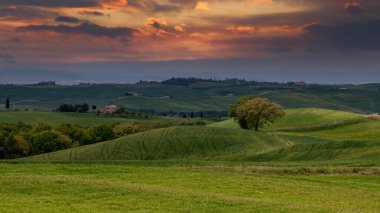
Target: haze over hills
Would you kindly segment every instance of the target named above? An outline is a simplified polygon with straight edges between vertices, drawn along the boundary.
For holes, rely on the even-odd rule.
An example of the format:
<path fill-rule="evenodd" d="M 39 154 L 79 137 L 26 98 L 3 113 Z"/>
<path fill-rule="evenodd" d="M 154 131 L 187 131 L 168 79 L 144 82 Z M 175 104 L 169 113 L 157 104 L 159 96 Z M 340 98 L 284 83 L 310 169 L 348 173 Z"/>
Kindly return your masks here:
<path fill-rule="evenodd" d="M 141 80 L 152 81 L 160 81 L 168 79 L 172 77 L 188 77 L 211 78 L 221 79 L 228 78 L 243 78 L 248 80 L 280 82 L 295 81 L 305 81 L 309 83 L 334 84 L 355 83 L 373 83 L 380 82 L 379 69 L 380 65 L 376 56 L 371 56 L 365 57 L 359 56 L 354 60 L 346 61 L 344 56 L 328 57 L 313 56 L 308 58 L 292 57 L 282 57 L 266 59 L 262 58 L 255 59 L 249 58 L 222 59 L 188 60 L 140 62 L 130 62 L 67 64 L 60 64 L 32 66 L 24 65 L 11 66 L 0 68 L 0 83 L 28 84 L 43 81 L 55 81 L 61 84 L 77 84 L 81 82 L 104 83 L 134 83 Z"/>

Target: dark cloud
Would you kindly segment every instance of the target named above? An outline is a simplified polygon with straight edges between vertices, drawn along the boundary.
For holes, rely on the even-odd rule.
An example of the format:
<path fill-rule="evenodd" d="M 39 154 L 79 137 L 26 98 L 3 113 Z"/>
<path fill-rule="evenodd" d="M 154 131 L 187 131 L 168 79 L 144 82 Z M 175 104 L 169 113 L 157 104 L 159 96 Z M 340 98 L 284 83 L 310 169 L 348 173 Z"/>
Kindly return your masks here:
<path fill-rule="evenodd" d="M 89 7 L 98 6 L 99 4 L 99 0 L 1 0 L 0 2 L 0 6 L 30 6 L 49 7 Z"/>
<path fill-rule="evenodd" d="M 322 46 L 338 50 L 380 50 L 380 19 L 378 20 L 373 20 L 365 22 L 360 22 L 348 23 L 335 26 L 326 26 L 315 24 L 308 25 L 304 27 L 306 42 L 313 42 L 317 43 Z"/>
<path fill-rule="evenodd" d="M 101 16 L 105 16 L 105 14 L 101 12 L 97 11 L 85 10 L 81 11 L 80 10 L 79 14 L 86 15 Z"/>
<path fill-rule="evenodd" d="M 182 10 L 182 6 L 178 4 L 158 4 L 155 2 L 151 2 L 148 7 L 149 7 L 149 10 L 153 12 L 159 12 L 163 13 L 168 12 L 177 12 L 181 10 Z"/>
<path fill-rule="evenodd" d="M 79 19 L 74 17 L 68 16 L 59 16 L 55 18 L 55 21 L 58 22 L 75 23 L 79 23 L 83 22 Z"/>
<path fill-rule="evenodd" d="M 7 17 L 8 20 L 19 19 L 46 19 L 54 17 L 58 15 L 58 13 L 57 12 L 49 11 L 43 8 L 32 7 L 20 6 L 0 6 L 0 17 Z"/>
<path fill-rule="evenodd" d="M 65 34 L 84 34 L 94 36 L 102 36 L 111 38 L 126 37 L 132 37 L 134 32 L 137 30 L 125 27 L 114 28 L 110 28 L 102 26 L 89 22 L 84 22 L 81 24 L 76 26 L 58 25 L 31 25 L 17 28 L 18 31 L 33 31 L 37 32 L 42 31 L 50 31 Z"/>

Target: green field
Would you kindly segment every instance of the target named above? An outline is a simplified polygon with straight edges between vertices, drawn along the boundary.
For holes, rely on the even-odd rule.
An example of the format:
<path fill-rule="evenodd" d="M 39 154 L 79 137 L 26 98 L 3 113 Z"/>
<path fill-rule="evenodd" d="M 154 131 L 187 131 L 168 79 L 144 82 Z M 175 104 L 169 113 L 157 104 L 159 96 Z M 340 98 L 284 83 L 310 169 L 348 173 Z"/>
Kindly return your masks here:
<path fill-rule="evenodd" d="M 257 97 L 263 97 L 268 98 L 286 108 L 314 107 L 359 112 L 371 113 L 380 112 L 379 85 L 375 84 L 361 85 L 308 85 L 305 87 L 298 87 L 283 83 L 248 82 L 239 84 L 231 82 L 205 81 L 198 80 L 192 83 L 180 85 L 176 84 L 167 84 L 158 82 L 131 84 L 100 84 L 86 85 L 64 86 L 59 85 L 51 86 L 0 85 L 0 109 L 7 98 L 10 98 L 12 106 L 21 110 L 25 109 L 50 110 L 56 109 L 61 104 L 80 104 L 85 102 L 91 105 L 97 105 L 99 108 L 112 103 L 139 110 L 143 109 L 164 112 L 171 110 L 178 112 L 205 111 L 225 111 L 227 107 L 235 102 L 237 97 L 247 95 Z M 129 92 L 139 93 L 139 96 L 124 96 Z"/>
<path fill-rule="evenodd" d="M 283 175 L 239 172 L 239 166 L 223 171 L 220 166 L 203 167 L 195 166 L 180 166 L 176 165 L 166 166 L 124 164 L 120 165 L 104 164 L 0 164 L 0 197 L 1 201 L 0 212 L 158 212 L 306 212 L 377 212 L 380 208 L 380 181 L 379 176 L 368 176 L 348 174 L 316 175 Z"/>
<path fill-rule="evenodd" d="M 344 124 L 351 121 L 359 121 L 367 116 L 360 114 L 334 110 L 321 109 L 313 108 L 301 108 L 299 109 L 293 109 L 285 110 L 286 116 L 272 124 L 266 126 L 264 130 L 288 130 L 304 128 L 308 129 L 312 128 L 319 129 L 323 127 Z M 210 124 L 209 126 L 215 127 L 219 127 L 237 129 L 239 128 L 237 123 L 233 119 L 229 119 L 224 121 Z"/>
<path fill-rule="evenodd" d="M 52 125 L 57 125 L 65 123 L 82 126 L 87 126 L 103 124 L 112 125 L 116 124 L 135 123 L 159 124 L 166 125 L 177 125 L 183 123 L 191 122 L 195 122 L 200 119 L 186 119 L 171 117 L 150 116 L 147 118 L 135 116 L 125 117 L 105 115 L 98 115 L 98 116 L 94 113 L 65 113 L 40 111 L 0 111 L 0 123 L 14 123 L 23 122 L 27 124 L 33 125 L 41 123 Z M 208 122 L 206 119 L 204 122 Z"/>
<path fill-rule="evenodd" d="M 114 140 L 11 161 L 0 162 L 0 212 L 128 212 L 257 212 L 378 212 L 380 208 L 380 120 L 365 115 L 347 112 L 312 108 L 286 110 L 287 115 L 276 123 L 266 127 L 259 132 L 241 130 L 233 120 L 227 120 L 203 126 L 188 126 L 163 128 L 127 136 Z"/>
<path fill-rule="evenodd" d="M 236 159 L 255 154 L 274 150 L 283 147 L 289 146 L 289 142 L 283 140 L 277 137 L 265 134 L 252 134 L 251 132 L 242 130 L 227 130 L 219 128 L 203 127 L 171 127 L 173 128 L 161 129 L 152 131 L 128 136 L 107 142 L 65 150 L 58 152 L 35 156 L 27 159 L 40 160 L 52 160 L 59 161 L 82 160 L 155 160 L 176 159 L 199 160 L 221 160 Z"/>

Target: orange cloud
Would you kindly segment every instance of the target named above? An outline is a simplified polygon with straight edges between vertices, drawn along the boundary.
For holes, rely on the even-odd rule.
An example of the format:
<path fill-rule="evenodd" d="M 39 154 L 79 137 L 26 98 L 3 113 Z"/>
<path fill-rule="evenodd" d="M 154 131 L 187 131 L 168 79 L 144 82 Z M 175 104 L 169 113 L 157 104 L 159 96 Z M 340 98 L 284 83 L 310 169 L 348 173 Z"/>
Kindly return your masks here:
<path fill-rule="evenodd" d="M 205 1 L 200 1 L 198 2 L 197 3 L 195 9 L 195 10 L 204 11 L 209 11 L 210 9 L 207 2 Z"/>
<path fill-rule="evenodd" d="M 101 0 L 102 6 L 107 8 L 112 9 L 112 7 L 123 6 L 129 5 L 128 4 L 128 0 Z"/>
<path fill-rule="evenodd" d="M 273 0 L 253 0 L 254 3 L 269 4 L 273 4 Z"/>
<path fill-rule="evenodd" d="M 174 29 L 179 32 L 184 32 L 185 31 L 185 27 L 184 29 L 185 25 L 183 24 L 181 25 L 175 26 Z"/>
<path fill-rule="evenodd" d="M 228 26 L 227 25 L 226 30 L 238 32 L 254 32 L 258 29 L 252 26 Z"/>

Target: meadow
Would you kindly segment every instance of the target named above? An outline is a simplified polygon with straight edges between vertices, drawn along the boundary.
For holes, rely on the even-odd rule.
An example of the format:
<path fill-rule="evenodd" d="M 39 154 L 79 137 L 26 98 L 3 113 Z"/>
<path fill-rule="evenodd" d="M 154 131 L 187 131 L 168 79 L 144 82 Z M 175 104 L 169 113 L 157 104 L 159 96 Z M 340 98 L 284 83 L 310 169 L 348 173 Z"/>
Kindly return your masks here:
<path fill-rule="evenodd" d="M 380 181 L 379 176 L 365 176 L 357 174 L 301 175 L 267 174 L 240 172 L 241 166 L 235 166 L 231 171 L 223 170 L 216 166 L 203 167 L 195 166 L 183 166 L 174 164 L 166 166 L 130 164 L 83 164 L 79 163 L 71 164 L 15 164 L 1 163 L 0 168 L 0 197 L 1 201 L 0 212 L 159 212 L 307 212 L 377 212 L 380 207 Z"/>
<path fill-rule="evenodd" d="M 84 126 L 99 125 L 103 124 L 110 125 L 122 124 L 139 123 L 144 123 L 154 125 L 160 125 L 164 126 L 177 125 L 184 123 L 191 122 L 196 122 L 202 119 L 182 119 L 173 117 L 151 116 L 146 117 L 142 116 L 119 116 L 105 115 L 103 114 L 97 115 L 94 113 L 63 113 L 59 112 L 39 111 L 0 111 L 0 123 L 15 123 L 22 122 L 30 125 L 34 125 L 42 123 L 50 125 L 57 125 L 65 123 L 75 125 Z M 209 123 L 209 120 L 203 120 L 204 122 Z"/>
<path fill-rule="evenodd" d="M 241 130 L 232 119 L 216 122 L 211 122 L 206 126 L 174 126 L 126 136 L 114 140 L 8 161 L 0 161 L 0 197 L 2 201 L 0 212 L 124 212 L 128 211 L 139 212 L 332 212 L 378 212 L 380 208 L 380 144 L 378 140 L 380 133 L 380 120 L 374 117 L 357 113 L 314 108 L 286 109 L 286 116 L 274 124 L 267 126 L 259 132 Z"/>

